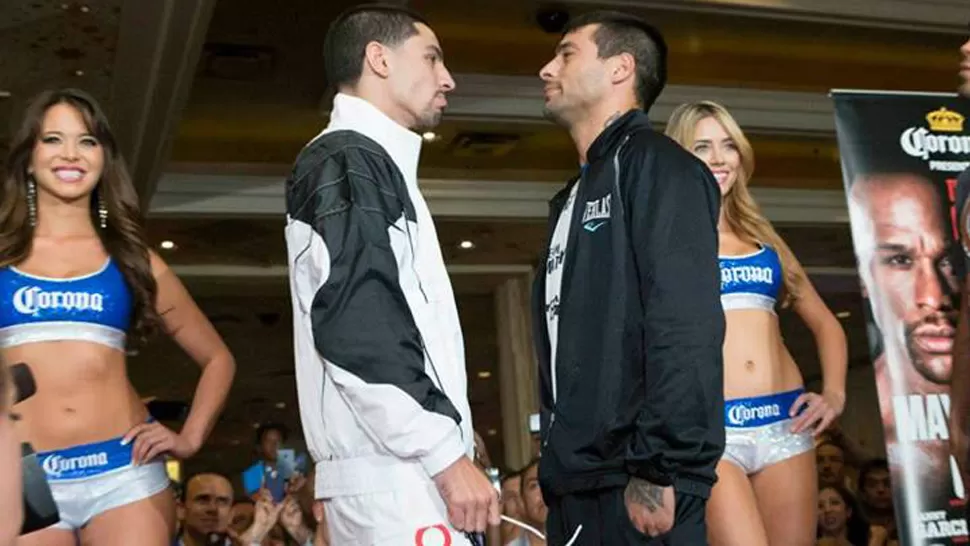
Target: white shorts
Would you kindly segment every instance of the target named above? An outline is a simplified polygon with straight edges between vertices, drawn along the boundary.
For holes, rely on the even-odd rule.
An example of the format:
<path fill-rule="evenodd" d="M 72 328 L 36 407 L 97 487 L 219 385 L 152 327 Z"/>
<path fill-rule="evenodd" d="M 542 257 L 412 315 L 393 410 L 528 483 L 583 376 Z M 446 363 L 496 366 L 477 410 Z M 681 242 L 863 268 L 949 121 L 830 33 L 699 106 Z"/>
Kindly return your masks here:
<path fill-rule="evenodd" d="M 814 449 L 814 441 L 811 433 L 806 431 L 796 434 L 791 432 L 792 420 L 788 416 L 794 403 L 804 391 L 802 388 L 786 392 L 756 397 L 725 400 L 726 443 L 722 459 L 730 462 L 741 468 L 748 475 L 752 475 L 770 466 Z"/>
<path fill-rule="evenodd" d="M 424 489 L 409 488 L 396 491 L 340 496 L 324 499 L 324 503 L 331 546 L 472 546 L 470 542 L 463 533 L 455 530 L 448 524 L 447 510 L 433 482 L 428 481 Z"/>
<path fill-rule="evenodd" d="M 171 483 L 163 462 L 150 462 L 135 466 L 131 466 L 132 444 L 121 446 L 121 438 L 37 454 L 39 462 L 44 471 L 61 520 L 51 528 L 73 530 L 83 528 L 96 516 L 110 510 L 151 497 L 167 489 Z"/>

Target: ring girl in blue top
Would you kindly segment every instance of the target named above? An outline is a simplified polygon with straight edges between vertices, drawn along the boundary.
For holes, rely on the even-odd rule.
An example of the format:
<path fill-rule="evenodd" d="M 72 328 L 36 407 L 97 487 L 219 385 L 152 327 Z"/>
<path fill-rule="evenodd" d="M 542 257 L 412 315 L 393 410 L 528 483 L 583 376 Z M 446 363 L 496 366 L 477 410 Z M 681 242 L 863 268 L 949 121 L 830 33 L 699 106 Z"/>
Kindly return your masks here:
<path fill-rule="evenodd" d="M 679 106 L 672 114 L 665 133 L 705 162 L 713 173 L 722 194 L 719 240 L 722 304 L 725 316 L 724 370 L 726 442 L 724 455 L 717 468 L 718 479 L 706 509 L 711 546 L 806 546 L 815 545 L 817 492 L 813 435 L 818 435 L 841 414 L 844 406 L 847 363 L 846 338 L 840 324 L 816 292 L 796 258 L 757 207 L 747 188 L 754 164 L 752 147 L 728 111 L 716 103 L 707 101 Z M 814 334 L 825 379 L 822 394 L 804 392 L 802 375 L 783 341 L 775 308 L 791 306 Z"/>
<path fill-rule="evenodd" d="M 198 451 L 214 425 L 228 393 L 236 365 L 228 349 L 172 271 L 147 247 L 138 198 L 104 114 L 94 100 L 82 91 L 66 89 L 41 93 L 29 106 L 11 145 L 0 187 L 0 348 L 5 364 L 28 363 L 37 384 L 36 394 L 13 408 L 20 417 L 16 429 L 20 441 L 31 443 L 47 476 L 60 516 L 60 523 L 20 538 L 18 546 L 74 546 L 79 539 L 83 544 L 169 546 L 174 531 L 175 501 L 161 455 L 188 458 Z M 157 330 L 165 331 L 203 368 L 191 409 L 182 429 L 177 433 L 149 419 L 148 411 L 128 379 L 125 350 L 130 337 L 145 339 Z"/>

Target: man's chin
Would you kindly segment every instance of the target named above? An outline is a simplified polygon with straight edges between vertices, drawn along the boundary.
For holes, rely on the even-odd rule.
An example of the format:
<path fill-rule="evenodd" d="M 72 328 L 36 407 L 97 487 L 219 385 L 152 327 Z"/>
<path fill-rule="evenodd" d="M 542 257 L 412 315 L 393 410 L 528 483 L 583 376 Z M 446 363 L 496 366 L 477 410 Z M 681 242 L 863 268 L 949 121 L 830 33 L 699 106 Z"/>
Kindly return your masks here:
<path fill-rule="evenodd" d="M 950 383 L 952 371 L 952 356 L 935 354 L 933 355 L 918 355 L 913 363 L 918 372 L 927 380 L 933 383 L 944 385 Z"/>
<path fill-rule="evenodd" d="M 435 128 L 440 124 L 443 114 L 443 110 L 432 109 L 422 114 L 417 120 L 416 126 L 412 128 L 414 131 L 421 132 L 429 131 Z"/>
<path fill-rule="evenodd" d="M 562 126 L 567 127 L 569 126 L 563 114 L 562 109 L 556 107 L 547 102 L 543 109 L 543 117 L 547 120 Z"/>

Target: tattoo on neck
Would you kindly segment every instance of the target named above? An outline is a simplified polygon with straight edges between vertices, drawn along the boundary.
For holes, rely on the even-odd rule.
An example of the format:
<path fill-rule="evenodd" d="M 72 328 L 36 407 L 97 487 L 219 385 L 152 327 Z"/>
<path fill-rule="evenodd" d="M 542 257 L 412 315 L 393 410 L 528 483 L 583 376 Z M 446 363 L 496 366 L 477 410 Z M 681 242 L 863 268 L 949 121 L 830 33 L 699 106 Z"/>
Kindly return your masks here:
<path fill-rule="evenodd" d="M 609 126 L 610 125 L 615 121 L 621 117 L 621 113 L 620 112 L 616 112 L 610 116 L 606 121 L 604 125 L 604 128 Z"/>
<path fill-rule="evenodd" d="M 664 488 L 641 479 L 637 478 L 632 478 L 627 486 L 624 495 L 627 502 L 641 505 L 645 507 L 648 511 L 652 513 L 663 507 L 663 494 Z"/>

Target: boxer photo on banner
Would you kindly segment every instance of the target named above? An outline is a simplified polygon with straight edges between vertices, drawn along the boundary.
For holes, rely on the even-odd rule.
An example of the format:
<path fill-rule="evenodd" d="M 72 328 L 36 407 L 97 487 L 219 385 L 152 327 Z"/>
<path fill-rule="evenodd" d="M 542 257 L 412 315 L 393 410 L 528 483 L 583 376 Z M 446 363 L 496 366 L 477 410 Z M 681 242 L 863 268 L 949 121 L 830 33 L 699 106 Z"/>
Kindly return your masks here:
<path fill-rule="evenodd" d="M 955 203 L 958 175 L 970 165 L 970 133 L 965 120 L 970 116 L 970 104 L 954 94 L 852 91 L 833 91 L 837 131 L 854 247 L 866 306 L 871 355 L 891 475 L 901 544 L 913 546 L 964 544 L 969 539 L 964 505 L 967 490 L 949 446 L 950 388 L 954 360 L 952 356 L 957 327 L 962 267 Z"/>

